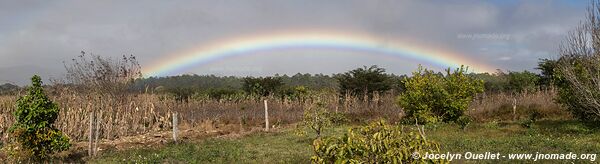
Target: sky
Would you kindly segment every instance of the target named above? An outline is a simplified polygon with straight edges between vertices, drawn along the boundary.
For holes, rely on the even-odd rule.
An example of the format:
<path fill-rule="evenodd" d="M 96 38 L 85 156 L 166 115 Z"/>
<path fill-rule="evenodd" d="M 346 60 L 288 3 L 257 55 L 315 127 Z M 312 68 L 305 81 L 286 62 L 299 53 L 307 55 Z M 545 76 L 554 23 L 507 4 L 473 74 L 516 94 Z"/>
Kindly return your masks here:
<path fill-rule="evenodd" d="M 95 1 L 58 0 L 51 1 L 38 0 L 13 1 L 0 0 L 0 83 L 25 84 L 33 74 L 39 74 L 45 79 L 61 79 L 65 72 L 63 61 L 67 63 L 83 51 L 111 58 L 132 54 L 136 56 L 142 67 L 153 67 L 161 61 L 179 57 L 182 53 L 224 40 L 247 36 L 285 31 L 343 31 L 348 34 L 359 33 L 378 39 L 383 46 L 388 41 L 400 40 L 428 49 L 447 52 L 506 71 L 534 70 L 540 58 L 556 58 L 559 45 L 567 33 L 578 25 L 584 18 L 588 1 L 548 0 L 543 1 L 497 0 L 488 1 L 454 0 L 287 0 L 204 0 L 190 1 L 180 0 L 166 1 L 162 0 L 130 1 L 117 0 Z M 386 68 L 388 73 L 408 74 L 420 64 L 427 67 L 432 63 L 409 58 L 383 56 L 366 52 L 359 52 L 330 49 L 295 48 L 246 53 L 259 55 L 240 55 L 191 66 L 168 75 L 187 74 L 212 74 L 226 76 L 263 76 L 276 74 L 315 73 L 333 74 L 364 66 L 377 65 Z"/>

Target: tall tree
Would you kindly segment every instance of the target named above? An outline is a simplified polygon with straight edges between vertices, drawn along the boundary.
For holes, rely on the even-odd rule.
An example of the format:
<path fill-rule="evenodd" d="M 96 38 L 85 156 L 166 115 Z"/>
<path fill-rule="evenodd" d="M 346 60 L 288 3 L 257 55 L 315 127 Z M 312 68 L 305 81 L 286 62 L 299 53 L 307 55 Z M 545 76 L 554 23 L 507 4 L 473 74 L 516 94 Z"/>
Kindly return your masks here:
<path fill-rule="evenodd" d="M 364 66 L 363 68 L 359 68 L 346 72 L 342 74 L 338 74 L 335 78 L 336 78 L 339 84 L 339 91 L 343 94 L 348 93 L 354 95 L 362 94 L 366 94 L 370 96 L 375 92 L 381 93 L 390 90 L 392 86 L 390 75 L 386 74 L 384 68 L 381 68 L 375 65 L 368 67 Z"/>

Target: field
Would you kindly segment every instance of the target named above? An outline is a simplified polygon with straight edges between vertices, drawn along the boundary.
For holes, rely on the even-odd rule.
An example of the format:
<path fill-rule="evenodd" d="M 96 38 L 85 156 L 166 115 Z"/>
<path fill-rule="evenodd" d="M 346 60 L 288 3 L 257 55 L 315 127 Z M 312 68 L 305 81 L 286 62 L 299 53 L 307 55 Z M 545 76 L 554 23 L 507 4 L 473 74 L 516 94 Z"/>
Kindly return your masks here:
<path fill-rule="evenodd" d="M 326 102 L 327 108 L 332 112 L 341 113 L 346 119 L 344 123 L 324 132 L 324 136 L 340 136 L 350 128 L 359 126 L 374 120 L 383 119 L 396 124 L 403 116 L 403 110 L 395 104 L 395 94 L 376 95 L 370 100 L 362 100 L 357 97 L 351 97 L 340 101 L 335 93 L 320 93 L 318 97 L 296 100 L 274 97 L 268 97 L 271 132 L 264 132 L 264 109 L 263 102 L 251 97 L 244 97 L 226 100 L 192 99 L 187 102 L 180 102 L 158 94 L 141 94 L 131 95 L 119 100 L 106 98 L 90 99 L 88 95 L 72 94 L 51 94 L 52 99 L 60 104 L 61 110 L 56 126 L 72 138 L 74 145 L 69 151 L 58 154 L 54 159 L 58 161 L 103 163 L 140 162 L 194 163 L 198 162 L 227 163 L 242 161 L 249 163 L 308 163 L 313 154 L 311 146 L 314 135 L 299 136 L 294 133 L 295 125 L 301 120 L 304 108 L 317 100 Z M 554 102 L 555 91 L 550 90 L 514 95 L 500 93 L 479 95 L 471 104 L 467 114 L 476 121 L 463 130 L 454 124 L 435 124 L 426 126 L 427 137 L 442 144 L 442 152 L 462 153 L 467 152 L 532 153 L 542 150 L 546 153 L 593 153 L 600 148 L 600 134 L 597 127 L 590 126 L 574 121 L 566 110 Z M 99 134 L 99 156 L 87 157 L 90 114 L 96 110 Z M 0 123 L 0 132 L 6 132 L 13 119 L 11 114 L 16 96 L 2 96 L 0 100 L 3 114 Z M 171 137 L 172 113 L 178 113 L 180 142 L 174 143 Z M 535 122 L 530 128 L 524 128 L 523 123 L 534 111 L 540 114 L 540 121 Z M 4 142 L 9 138 L 7 133 L 2 133 Z"/>
<path fill-rule="evenodd" d="M 600 128 L 573 121 L 557 120 L 545 120 L 535 123 L 531 129 L 521 127 L 519 123 L 478 123 L 464 130 L 455 125 L 449 124 L 442 124 L 426 127 L 427 137 L 442 144 L 442 152 L 463 153 L 468 152 L 481 153 L 488 152 L 505 154 L 510 153 L 566 153 L 570 152 L 577 153 L 596 153 L 600 148 Z M 108 152 L 102 156 L 90 162 L 94 163 L 116 163 L 127 161 L 141 163 L 163 162 L 174 163 L 230 163 L 234 162 L 251 163 L 309 163 L 310 157 L 313 153 L 310 147 L 312 136 L 296 136 L 290 128 L 275 132 L 259 132 L 239 137 L 226 137 L 214 138 L 198 141 L 187 141 L 180 143 L 172 143 L 154 148 L 141 148 L 130 150 Z M 533 160 L 466 160 L 462 159 L 453 162 L 484 163 L 491 163 L 504 162 L 533 163 Z M 337 126 L 328 131 L 326 135 L 340 135 L 353 125 Z M 558 160 L 558 163 L 586 163 L 590 160 Z M 550 160 L 543 160 L 540 162 L 550 162 Z"/>

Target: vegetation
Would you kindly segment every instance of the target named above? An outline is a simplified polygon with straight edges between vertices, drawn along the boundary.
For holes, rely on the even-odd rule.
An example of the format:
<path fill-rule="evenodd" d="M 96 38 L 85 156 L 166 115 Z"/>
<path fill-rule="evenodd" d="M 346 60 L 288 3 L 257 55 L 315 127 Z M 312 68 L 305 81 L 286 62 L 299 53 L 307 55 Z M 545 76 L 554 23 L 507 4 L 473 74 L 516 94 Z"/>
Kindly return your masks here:
<path fill-rule="evenodd" d="M 566 106 L 575 117 L 583 121 L 600 121 L 600 84 L 600 55 L 596 50 L 600 48 L 600 44 L 588 44 L 591 43 L 597 43 L 600 36 L 598 20 L 600 22 L 600 2 L 594 0 L 591 6 L 588 10 L 588 18 L 579 27 L 567 35 L 567 37 L 560 48 L 560 57 L 557 61 L 551 60 L 542 60 L 539 65 L 546 77 L 547 81 L 552 77 L 552 82 L 558 89 L 558 102 Z"/>
<path fill-rule="evenodd" d="M 0 85 L 0 95 L 10 94 L 15 92 L 19 90 L 21 88 L 18 86 L 13 84 L 7 83 Z"/>
<path fill-rule="evenodd" d="M 400 126 L 389 125 L 384 121 L 370 123 L 366 126 L 348 130 L 348 132 L 341 137 L 329 137 L 315 140 L 313 144 L 314 150 L 316 155 L 310 159 L 316 163 L 402 163 L 425 162 L 430 162 L 443 163 L 443 161 L 419 158 L 414 158 L 413 154 L 439 153 L 439 144 L 427 140 L 422 132 L 417 133 L 413 132 L 403 132 Z"/>
<path fill-rule="evenodd" d="M 299 123 L 299 128 L 308 128 L 314 131 L 316 135 L 316 138 L 320 138 L 321 136 L 322 131 L 326 128 L 332 125 L 333 121 L 332 113 L 329 112 L 326 108 L 325 104 L 319 101 L 306 108 L 304 111 L 302 122 Z M 299 134 L 304 134 L 302 130 Z"/>
<path fill-rule="evenodd" d="M 539 75 L 536 74 L 525 70 L 526 71 L 520 72 L 510 72 L 508 75 L 508 81 L 509 89 L 514 92 L 532 92 L 538 89 L 538 86 L 540 79 Z"/>
<path fill-rule="evenodd" d="M 17 108 L 14 114 L 16 120 L 10 130 L 12 132 L 12 136 L 16 145 L 9 150 L 9 154 L 11 154 L 17 158 L 25 157 L 28 158 L 30 157 L 36 160 L 44 159 L 53 153 L 65 150 L 70 147 L 69 138 L 53 126 L 58 116 L 59 110 L 58 106 L 45 95 L 42 86 L 42 82 L 40 77 L 36 75 L 32 77 L 32 86 L 28 88 L 28 94 L 22 97 L 17 100 Z"/>
<path fill-rule="evenodd" d="M 441 132 L 435 127 L 450 127 L 459 129 L 467 135 L 473 129 L 482 130 L 481 126 L 497 128 L 502 127 L 498 122 L 506 122 L 524 129 L 536 130 L 540 124 L 550 119 L 567 120 L 571 118 L 553 99 L 558 93 L 547 84 L 557 85 L 566 82 L 558 76 L 558 64 L 539 65 L 543 75 L 525 71 L 521 72 L 469 73 L 466 67 L 439 73 L 421 67 L 411 76 L 386 74 L 384 69 L 376 66 L 359 68 L 334 76 L 302 74 L 254 78 L 226 77 L 190 75 L 167 77 L 136 78 L 137 74 L 127 77 L 105 71 L 125 67 L 126 72 L 135 72 L 137 67 L 128 67 L 136 58 L 123 58 L 124 62 L 112 62 L 112 60 L 82 53 L 78 63 L 68 66 L 71 72 L 83 72 L 107 76 L 70 76 L 72 82 L 46 86 L 52 99 L 64 109 L 58 112 L 55 125 L 74 141 L 82 141 L 86 138 L 89 113 L 95 111 L 97 119 L 102 121 L 98 128 L 100 139 L 115 140 L 124 137 L 163 131 L 170 129 L 173 112 L 179 113 L 180 128 L 185 132 L 198 130 L 215 131 L 221 134 L 242 132 L 263 126 L 263 104 L 257 99 L 269 99 L 270 119 L 275 130 L 297 122 L 300 127 L 316 133 L 317 139 L 312 148 L 319 148 L 311 151 L 311 138 L 291 136 L 286 131 L 282 135 L 298 143 L 288 143 L 279 138 L 280 134 L 257 134 L 276 141 L 280 144 L 302 147 L 302 151 L 260 149 L 268 153 L 284 152 L 295 156 L 291 158 L 281 154 L 275 159 L 253 155 L 245 150 L 267 141 L 255 137 L 252 144 L 241 143 L 236 140 L 211 139 L 202 143 L 211 144 L 216 143 L 231 147 L 230 153 L 215 150 L 214 156 L 200 156 L 188 159 L 187 151 L 203 151 L 193 144 L 167 145 L 168 152 L 158 149 L 150 150 L 156 154 L 137 153 L 138 157 L 118 157 L 127 160 L 141 161 L 188 162 L 199 161 L 230 162 L 235 159 L 263 162 L 306 162 L 312 155 L 315 162 L 353 161 L 386 160 L 408 161 L 412 152 L 398 152 L 393 145 L 421 143 L 427 147 L 428 143 L 421 128 L 418 134 L 403 130 L 401 126 L 382 124 L 377 125 L 371 124 L 370 130 L 357 128 L 343 135 L 338 123 L 361 124 L 381 119 L 396 123 L 405 118 L 405 123 L 427 123 L 427 129 L 434 131 L 433 138 Z M 4 113 L 12 113 L 16 96 L 0 96 L 0 134 L 4 134 L 6 125 L 13 124 L 16 120 Z M 339 145 L 361 151 L 365 157 L 347 158 L 348 149 L 332 149 Z M 91 59 L 113 63 L 101 68 L 89 67 Z M 96 86 L 103 88 L 101 84 L 118 84 L 116 88 L 95 89 L 86 93 L 85 88 Z M 74 77 L 95 78 L 94 83 L 75 83 L 72 81 L 90 81 L 83 79 L 75 80 Z M 371 151 L 369 145 L 378 145 L 379 141 L 386 141 L 382 145 Z M 446 143 L 442 141 L 439 151 L 445 151 Z M 445 124 L 440 122 L 454 122 L 459 126 Z M 347 142 L 347 139 L 370 143 Z M 384 136 L 380 138 L 372 138 L 375 134 Z M 8 144 L 5 148 L 16 148 Z"/>
<path fill-rule="evenodd" d="M 426 154 L 433 153 L 491 152 L 505 155 L 509 153 L 595 153 L 600 149 L 600 52 L 600 1 L 593 1 L 588 11 L 587 20 L 568 35 L 560 49 L 560 56 L 557 60 L 542 59 L 537 66 L 541 72 L 499 70 L 493 73 L 468 73 L 468 66 L 437 72 L 420 67 L 410 76 L 389 74 L 376 65 L 354 69 L 344 73 L 331 75 L 315 74 L 278 75 L 263 77 L 222 77 L 211 75 L 188 75 L 142 78 L 141 68 L 135 56 L 129 55 L 115 60 L 83 52 L 70 62 L 65 62 L 66 77 L 53 85 L 43 86 L 40 76 L 34 76 L 25 94 L 18 85 L 7 84 L 0 86 L 0 161 L 8 155 L 18 161 L 58 159 L 56 153 L 68 150 L 67 156 L 81 162 L 116 163 L 130 162 L 135 163 L 232 163 L 236 162 L 265 163 L 443 163 L 451 161 L 421 158 Z M 100 143 L 102 157 L 97 158 L 81 158 L 78 154 L 81 148 L 71 148 L 71 142 L 83 142 L 94 129 L 96 134 L 94 138 L 110 142 Z M 273 128 L 268 132 L 261 131 L 264 121 L 264 104 L 258 100 L 268 100 L 269 115 Z M 498 160 L 471 161 L 456 158 L 458 163 L 532 162 L 529 160 L 510 160 L 505 157 Z M 317 138 L 292 135 L 292 125 L 315 132 Z M 176 126 L 173 120 L 178 120 L 179 142 L 172 142 L 168 131 Z M 135 142 L 143 147 L 123 151 L 118 147 Z M 594 158 L 558 161 L 567 163 L 596 162 Z"/>
<path fill-rule="evenodd" d="M 430 70 L 419 67 L 417 71 L 413 72 L 413 76 L 405 80 L 406 91 L 399 96 L 398 101 L 399 105 L 405 110 L 407 121 L 417 121 L 421 123 L 451 122 L 456 121 L 465 113 L 475 94 L 483 92 L 483 81 L 474 79 L 466 74 L 468 68 L 462 67 L 457 69 L 452 72 L 448 68 L 445 75 L 441 75 Z"/>
<path fill-rule="evenodd" d="M 580 153 L 596 153 L 600 148 L 598 140 L 600 133 L 598 126 L 593 126 L 575 121 L 560 121 L 542 120 L 532 124 L 532 128 L 524 128 L 517 123 L 503 122 L 473 123 L 467 130 L 462 130 L 459 126 L 451 124 L 440 124 L 425 126 L 427 140 L 441 141 L 440 152 L 463 153 L 468 152 L 496 152 L 506 155 L 510 153 L 563 153 L 567 152 Z M 93 163 L 121 163 L 125 162 L 140 163 L 196 163 L 200 162 L 223 163 L 241 162 L 250 163 L 309 163 L 311 156 L 315 156 L 311 143 L 314 138 L 310 136 L 296 136 L 293 130 L 284 130 L 280 132 L 260 132 L 241 137 L 224 137 L 194 141 L 189 141 L 177 144 L 169 144 L 159 147 L 141 148 L 119 151 L 111 151 L 91 161 Z M 451 163 L 530 163 L 534 160 L 511 160 L 507 159 L 493 160 L 462 160 L 453 159 Z M 348 133 L 348 129 L 355 126 L 335 126 L 324 136 L 341 137 Z M 549 163 L 585 163 L 591 161 L 588 159 L 559 161 L 555 160 L 544 160 L 536 162 Z M 405 132 L 415 127 L 405 126 Z"/>
<path fill-rule="evenodd" d="M 369 67 L 358 68 L 336 76 L 339 86 L 339 92 L 343 95 L 347 93 L 355 96 L 358 95 L 368 95 L 370 98 L 374 92 L 381 93 L 390 90 L 392 86 L 392 82 L 389 75 L 385 74 L 385 69 L 374 65 Z"/>
<path fill-rule="evenodd" d="M 137 79 L 142 77 L 141 67 L 137 61 L 136 57 L 132 55 L 128 56 L 123 55 L 120 60 L 114 60 L 110 58 L 105 58 L 99 55 L 91 54 L 86 54 L 83 50 L 77 58 L 72 59 L 72 63 L 64 62 L 67 73 L 65 79 L 66 85 L 74 85 L 78 88 L 80 92 L 92 92 L 112 96 L 120 96 L 116 98 L 122 98 L 122 95 L 127 93 L 129 86 Z"/>
<path fill-rule="evenodd" d="M 284 84 L 280 78 L 272 77 L 257 78 L 247 77 L 248 78 L 244 78 L 243 89 L 245 92 L 251 95 L 266 96 L 273 94 L 281 90 Z"/>

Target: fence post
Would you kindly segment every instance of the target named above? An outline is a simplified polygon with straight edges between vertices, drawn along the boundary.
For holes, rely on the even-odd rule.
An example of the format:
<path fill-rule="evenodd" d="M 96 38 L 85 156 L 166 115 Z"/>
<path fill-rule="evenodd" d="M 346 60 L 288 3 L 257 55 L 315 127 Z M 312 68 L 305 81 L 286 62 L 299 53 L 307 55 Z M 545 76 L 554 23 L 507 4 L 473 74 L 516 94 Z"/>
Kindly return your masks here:
<path fill-rule="evenodd" d="M 89 123 L 89 137 L 88 154 L 90 156 L 92 156 L 92 149 L 93 137 L 92 139 L 93 135 L 93 112 L 94 111 L 90 112 Z"/>
<path fill-rule="evenodd" d="M 101 116 L 97 117 L 99 116 L 96 116 L 95 121 L 96 122 L 95 127 L 96 127 L 95 132 L 95 139 L 94 144 L 93 155 L 95 156 L 97 155 L 98 147 L 99 134 L 100 124 L 102 117 L 103 114 L 101 110 L 99 114 Z"/>
<path fill-rule="evenodd" d="M 264 100 L 265 116 L 265 130 L 268 131 L 269 131 L 269 122 L 268 109 L 268 105 L 267 100 Z"/>
<path fill-rule="evenodd" d="M 174 112 L 173 115 L 173 139 L 176 143 L 177 141 L 177 130 L 178 132 L 177 125 L 178 122 L 177 117 L 178 116 L 177 112 Z"/>
<path fill-rule="evenodd" d="M 516 110 L 517 101 L 516 98 L 513 98 L 513 120 L 516 120 L 517 117 Z"/>

